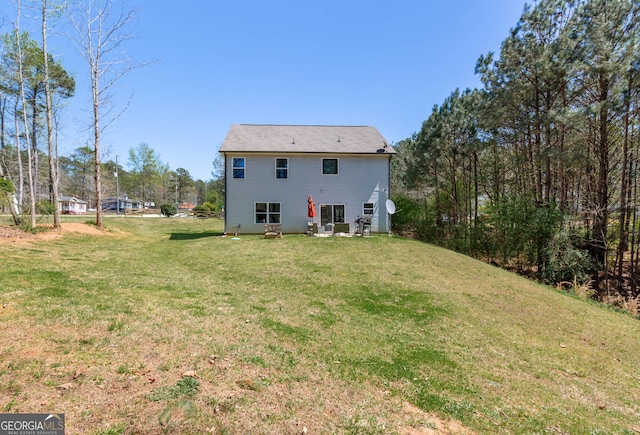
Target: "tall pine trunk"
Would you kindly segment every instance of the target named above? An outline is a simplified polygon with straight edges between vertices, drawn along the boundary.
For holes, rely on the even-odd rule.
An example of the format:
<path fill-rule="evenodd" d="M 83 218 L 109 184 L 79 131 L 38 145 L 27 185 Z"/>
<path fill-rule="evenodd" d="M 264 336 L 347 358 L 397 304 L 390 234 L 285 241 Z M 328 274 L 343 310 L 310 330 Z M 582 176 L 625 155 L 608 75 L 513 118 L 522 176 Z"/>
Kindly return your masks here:
<path fill-rule="evenodd" d="M 608 291 L 608 267 L 607 260 L 608 242 L 607 238 L 608 234 L 608 197 L 609 191 L 608 187 L 609 173 L 609 145 L 608 134 L 609 112 L 608 106 L 609 88 L 610 84 L 608 79 L 601 74 L 598 81 L 599 89 L 599 101 L 600 106 L 598 122 L 597 150 L 598 172 L 597 177 L 593 232 L 594 251 L 595 257 L 605 274 L 605 284 Z"/>
<path fill-rule="evenodd" d="M 622 280 L 623 273 L 624 255 L 628 248 L 628 215 L 628 178 L 627 174 L 631 172 L 628 168 L 628 161 L 629 149 L 628 145 L 629 137 L 629 117 L 632 86 L 632 77 L 629 77 L 627 91 L 625 98 L 624 131 L 621 168 L 620 205 L 620 210 L 619 241 L 616 260 L 617 262 L 618 280 Z"/>

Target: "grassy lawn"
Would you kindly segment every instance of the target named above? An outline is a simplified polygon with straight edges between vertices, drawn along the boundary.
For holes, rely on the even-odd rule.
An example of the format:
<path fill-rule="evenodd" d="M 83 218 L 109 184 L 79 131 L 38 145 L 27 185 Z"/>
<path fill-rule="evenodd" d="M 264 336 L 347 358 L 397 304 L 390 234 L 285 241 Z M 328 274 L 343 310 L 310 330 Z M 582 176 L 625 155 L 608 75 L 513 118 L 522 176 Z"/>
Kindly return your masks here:
<path fill-rule="evenodd" d="M 107 233 L 100 235 L 67 232 L 56 238 L 0 241 L 0 413 L 65 412 L 68 434 L 172 433 L 283 434 L 495 433 L 640 434 L 640 322 L 629 316 L 558 292 L 458 254 L 413 241 L 380 235 L 369 238 L 313 238 L 287 234 L 283 239 L 265 240 L 258 236 L 221 237 L 222 224 L 219 220 L 106 218 Z"/>

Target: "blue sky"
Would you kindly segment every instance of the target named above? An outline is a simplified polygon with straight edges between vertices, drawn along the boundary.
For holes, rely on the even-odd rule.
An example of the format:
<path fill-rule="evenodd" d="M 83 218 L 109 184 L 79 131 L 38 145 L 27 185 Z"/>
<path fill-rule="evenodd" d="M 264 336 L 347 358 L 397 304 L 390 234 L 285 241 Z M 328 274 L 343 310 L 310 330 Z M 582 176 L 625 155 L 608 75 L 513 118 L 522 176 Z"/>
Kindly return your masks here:
<path fill-rule="evenodd" d="M 212 162 L 231 125 L 236 123 L 356 125 L 373 125 L 393 144 L 419 130 L 434 105 L 439 104 L 456 88 L 479 87 L 480 83 L 473 70 L 478 57 L 490 51 L 498 52 L 502 42 L 516 24 L 526 2 L 522 0 L 301 0 L 241 1 L 183 0 L 177 8 L 176 2 L 164 0 L 131 0 L 142 9 L 132 30 L 138 36 L 125 45 L 129 55 L 138 62 L 156 61 L 152 65 L 132 71 L 118 86 L 115 101 L 120 107 L 133 95 L 129 108 L 105 133 L 103 147 L 108 159 L 118 155 L 119 162 L 126 164 L 129 149 L 145 141 L 173 169 L 185 167 L 195 179 L 211 179 Z M 59 153 L 64 154 L 87 143 L 87 132 L 81 128 L 89 119 L 89 84 L 86 66 L 75 51 L 61 40 L 53 38 L 49 43 L 51 52 L 77 78 L 77 95 L 66 109 Z M 0 9 L 11 22 L 15 19 L 12 0 L 0 0 Z M 29 20 L 23 17 L 22 24 L 28 28 Z"/>

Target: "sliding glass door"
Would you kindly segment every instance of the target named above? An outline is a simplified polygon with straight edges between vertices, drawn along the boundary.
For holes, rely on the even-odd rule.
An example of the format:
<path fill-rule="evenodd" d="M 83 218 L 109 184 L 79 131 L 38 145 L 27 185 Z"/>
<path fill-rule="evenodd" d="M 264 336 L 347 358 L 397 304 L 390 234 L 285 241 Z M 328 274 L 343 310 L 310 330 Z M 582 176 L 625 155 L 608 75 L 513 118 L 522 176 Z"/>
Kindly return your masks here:
<path fill-rule="evenodd" d="M 320 204 L 320 224 L 328 231 L 332 231 L 333 224 L 338 223 L 345 223 L 345 204 Z"/>

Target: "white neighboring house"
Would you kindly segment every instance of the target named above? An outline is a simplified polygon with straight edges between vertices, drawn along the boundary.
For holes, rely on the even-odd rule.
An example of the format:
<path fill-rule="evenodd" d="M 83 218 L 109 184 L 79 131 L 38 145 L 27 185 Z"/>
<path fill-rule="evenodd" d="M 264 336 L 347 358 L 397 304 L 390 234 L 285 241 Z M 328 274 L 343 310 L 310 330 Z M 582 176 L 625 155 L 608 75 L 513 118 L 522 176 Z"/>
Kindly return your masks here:
<path fill-rule="evenodd" d="M 375 127 L 363 126 L 261 125 L 233 124 L 220 148 L 225 160 L 225 233 L 262 233 L 266 223 L 281 223 L 283 233 L 302 233 L 307 231 L 309 221 L 316 223 L 320 231 L 332 232 L 336 224 L 348 224 L 351 234 L 355 231 L 357 219 L 364 217 L 371 219 L 371 232 L 388 232 L 388 218 L 385 201 L 390 197 L 390 159 L 395 152 Z M 311 194 L 318 215 L 312 219 L 308 218 L 308 198 Z"/>
<path fill-rule="evenodd" d="M 81 215 L 86 214 L 87 210 L 87 201 L 85 201 L 76 197 L 62 196 L 58 196 L 58 210 L 63 214 L 77 215 Z"/>

